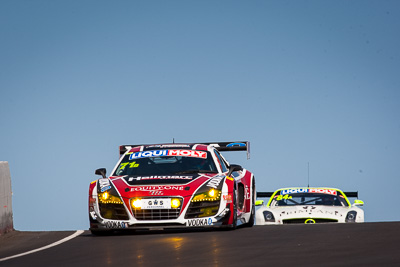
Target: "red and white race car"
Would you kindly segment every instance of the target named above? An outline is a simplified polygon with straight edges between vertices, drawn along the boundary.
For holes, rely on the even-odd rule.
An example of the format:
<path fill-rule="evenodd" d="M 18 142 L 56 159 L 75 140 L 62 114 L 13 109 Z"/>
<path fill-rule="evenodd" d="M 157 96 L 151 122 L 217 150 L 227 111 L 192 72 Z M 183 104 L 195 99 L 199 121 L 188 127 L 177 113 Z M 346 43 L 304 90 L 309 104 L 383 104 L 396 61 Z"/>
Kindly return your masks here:
<path fill-rule="evenodd" d="M 90 229 L 93 234 L 100 234 L 114 230 L 131 229 L 154 229 L 204 227 L 225 227 L 233 229 L 240 225 L 253 226 L 255 214 L 255 181 L 252 173 L 238 165 L 229 164 L 220 153 L 220 151 L 246 151 L 249 159 L 249 142 L 217 142 L 219 143 L 179 144 L 128 145 L 120 146 L 120 158 L 110 176 L 106 177 L 106 169 L 97 169 L 95 173 L 103 177 L 92 182 L 89 189 L 89 211 Z"/>

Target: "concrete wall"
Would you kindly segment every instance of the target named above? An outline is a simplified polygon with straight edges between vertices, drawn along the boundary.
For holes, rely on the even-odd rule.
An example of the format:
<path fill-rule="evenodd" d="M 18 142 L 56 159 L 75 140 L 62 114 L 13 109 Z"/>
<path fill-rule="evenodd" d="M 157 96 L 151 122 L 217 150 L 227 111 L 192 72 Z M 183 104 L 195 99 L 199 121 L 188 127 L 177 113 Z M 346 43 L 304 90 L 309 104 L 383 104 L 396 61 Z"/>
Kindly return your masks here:
<path fill-rule="evenodd" d="M 10 175 L 9 166 L 8 162 L 4 161 L 0 161 L 0 235 L 13 230 L 13 225 L 12 202 L 11 179 Z"/>

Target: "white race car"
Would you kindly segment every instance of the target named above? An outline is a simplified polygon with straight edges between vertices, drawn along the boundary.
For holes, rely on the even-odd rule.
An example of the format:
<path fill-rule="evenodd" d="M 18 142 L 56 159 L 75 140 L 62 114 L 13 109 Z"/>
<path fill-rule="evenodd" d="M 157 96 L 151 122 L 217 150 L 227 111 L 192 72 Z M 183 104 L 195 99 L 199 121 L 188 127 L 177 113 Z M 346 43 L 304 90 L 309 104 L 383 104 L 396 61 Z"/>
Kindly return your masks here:
<path fill-rule="evenodd" d="M 256 225 L 284 224 L 307 223 L 305 224 L 324 223 L 347 223 L 364 222 L 364 211 L 357 206 L 363 206 L 364 202 L 357 199 L 352 205 L 347 198 L 352 197 L 358 198 L 358 192 L 344 192 L 335 188 L 320 188 L 298 187 L 292 188 L 283 188 L 273 192 L 258 192 L 256 197 L 271 197 L 265 207 L 262 200 L 257 200 L 256 205 L 263 205 L 256 212 Z"/>

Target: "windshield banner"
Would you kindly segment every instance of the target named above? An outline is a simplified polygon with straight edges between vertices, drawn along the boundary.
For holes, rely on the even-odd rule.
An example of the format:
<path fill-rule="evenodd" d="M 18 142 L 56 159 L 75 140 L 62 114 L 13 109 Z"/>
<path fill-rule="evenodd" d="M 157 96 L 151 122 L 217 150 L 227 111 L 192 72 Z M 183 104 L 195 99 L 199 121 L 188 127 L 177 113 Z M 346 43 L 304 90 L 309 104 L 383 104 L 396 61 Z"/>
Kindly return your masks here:
<path fill-rule="evenodd" d="M 296 189 L 287 189 L 281 190 L 281 195 L 291 194 L 298 193 L 320 193 L 324 194 L 337 195 L 337 191 L 336 190 L 320 188 L 300 188 Z"/>
<path fill-rule="evenodd" d="M 202 151 L 188 150 L 154 150 L 152 151 L 144 151 L 140 152 L 132 153 L 129 158 L 131 160 L 141 158 L 151 157 L 172 156 L 173 156 L 193 157 L 206 159 L 207 157 L 207 152 Z"/>

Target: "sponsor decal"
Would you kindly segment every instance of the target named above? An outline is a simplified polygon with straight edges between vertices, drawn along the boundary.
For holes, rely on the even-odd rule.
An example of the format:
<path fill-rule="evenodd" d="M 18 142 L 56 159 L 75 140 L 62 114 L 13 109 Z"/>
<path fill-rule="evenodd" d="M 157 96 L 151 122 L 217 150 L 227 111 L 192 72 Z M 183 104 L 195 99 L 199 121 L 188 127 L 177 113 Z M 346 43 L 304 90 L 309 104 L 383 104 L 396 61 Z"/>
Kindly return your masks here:
<path fill-rule="evenodd" d="M 188 150 L 182 150 L 176 149 L 178 150 L 173 150 L 169 149 L 171 150 L 160 150 L 144 151 L 133 153 L 130 155 L 129 160 L 131 160 L 139 158 L 153 157 L 168 156 L 182 156 L 186 157 L 207 158 L 207 152 L 202 151 Z"/>
<path fill-rule="evenodd" d="M 125 167 L 129 164 L 129 168 L 135 168 L 139 167 L 139 163 L 138 165 L 135 161 L 131 162 L 125 162 L 120 164 L 120 168 L 118 169 L 122 170 L 126 168 Z"/>
<path fill-rule="evenodd" d="M 208 219 L 196 219 L 188 220 L 186 225 L 189 227 L 194 227 L 205 226 L 212 225 L 212 219 L 210 218 Z"/>
<path fill-rule="evenodd" d="M 154 145 L 146 146 L 146 148 L 163 148 L 178 147 L 190 147 L 190 145 L 180 144 L 182 145 L 178 144 L 166 144 L 164 145 Z"/>
<path fill-rule="evenodd" d="M 142 209 L 170 209 L 171 207 L 171 199 L 147 199 L 142 201 Z"/>
<path fill-rule="evenodd" d="M 310 188 L 309 191 L 311 193 L 322 193 L 326 194 L 337 195 L 337 194 L 336 190 L 326 189 Z"/>
<path fill-rule="evenodd" d="M 244 147 L 247 145 L 244 143 L 231 143 L 226 146 L 228 147 Z"/>
<path fill-rule="evenodd" d="M 161 179 L 187 179 L 189 180 L 193 178 L 193 176 L 140 176 L 138 177 L 131 177 L 127 180 L 129 181 L 136 180 L 144 180 Z"/>
<path fill-rule="evenodd" d="M 247 185 L 245 187 L 245 199 L 248 200 L 250 199 L 250 191 Z"/>
<path fill-rule="evenodd" d="M 141 186 L 137 187 L 133 187 L 131 188 L 131 192 L 144 191 L 150 191 L 167 190 L 184 190 L 184 187 L 182 186 Z"/>
<path fill-rule="evenodd" d="M 225 177 L 229 180 L 233 181 L 235 180 L 231 177 L 229 176 Z"/>
<path fill-rule="evenodd" d="M 107 190 L 111 189 L 111 186 L 108 186 L 103 188 L 102 187 L 101 192 L 103 192 Z"/>
<path fill-rule="evenodd" d="M 93 220 L 96 220 L 97 218 L 95 211 L 91 211 L 90 214 Z"/>
<path fill-rule="evenodd" d="M 287 189 L 281 190 L 280 194 L 282 195 L 298 193 L 320 193 L 324 194 L 337 195 L 337 191 L 335 190 L 319 188 L 301 188 L 297 189 Z"/>
<path fill-rule="evenodd" d="M 217 189 L 220 183 L 223 179 L 226 176 L 216 176 L 212 178 L 207 184 L 208 187 L 212 187 L 216 189 Z"/>
<path fill-rule="evenodd" d="M 227 201 L 227 203 L 232 203 L 232 195 L 230 194 L 226 195 L 223 195 L 223 200 Z"/>
<path fill-rule="evenodd" d="M 119 228 L 117 229 L 124 228 L 128 228 L 128 223 L 124 222 L 116 221 L 106 221 L 105 224 L 106 227 L 109 228 L 114 228 L 112 229 Z"/>
<path fill-rule="evenodd" d="M 285 195 L 276 195 L 273 197 L 277 199 L 275 200 L 281 201 L 279 200 L 286 199 L 292 199 L 292 196 L 290 196 L 287 194 Z"/>
<path fill-rule="evenodd" d="M 102 178 L 104 179 L 99 179 L 99 181 L 100 191 L 103 192 L 111 188 L 110 181 L 107 179 Z"/>
<path fill-rule="evenodd" d="M 150 190 L 149 195 L 164 195 L 164 192 L 162 191 L 151 191 Z"/>
<path fill-rule="evenodd" d="M 308 189 L 284 189 L 286 190 L 281 190 L 280 194 L 283 195 L 291 194 L 296 193 L 307 193 L 308 191 Z"/>

